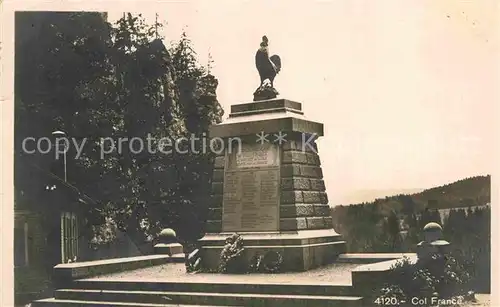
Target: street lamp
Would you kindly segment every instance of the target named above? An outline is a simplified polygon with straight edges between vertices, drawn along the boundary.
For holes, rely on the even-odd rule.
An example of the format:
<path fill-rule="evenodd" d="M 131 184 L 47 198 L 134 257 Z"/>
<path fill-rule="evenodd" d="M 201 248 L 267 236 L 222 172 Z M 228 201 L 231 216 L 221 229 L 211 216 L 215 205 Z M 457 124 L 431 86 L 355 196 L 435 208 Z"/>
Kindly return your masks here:
<path fill-rule="evenodd" d="M 61 259 L 63 263 L 66 263 L 71 253 L 72 247 L 70 230 L 72 226 L 70 221 L 71 217 L 65 212 L 61 212 L 60 221 L 61 233 Z M 61 145 L 58 138 L 64 138 L 66 141 L 66 133 L 62 131 L 58 130 L 51 133 L 56 139 L 56 150 L 57 154 L 56 159 L 59 159 L 59 150 Z M 63 160 L 64 168 L 64 182 L 67 183 L 67 164 L 66 153 L 68 149 L 68 143 L 64 142 Z"/>
<path fill-rule="evenodd" d="M 67 166 L 66 153 L 68 148 L 66 142 L 64 145 L 64 154 L 63 158 L 64 170 L 64 181 L 67 182 Z M 52 135 L 56 137 L 66 137 L 66 133 L 62 131 L 58 130 L 53 132 L 52 131 Z M 57 146 L 61 145 L 58 142 Z"/>

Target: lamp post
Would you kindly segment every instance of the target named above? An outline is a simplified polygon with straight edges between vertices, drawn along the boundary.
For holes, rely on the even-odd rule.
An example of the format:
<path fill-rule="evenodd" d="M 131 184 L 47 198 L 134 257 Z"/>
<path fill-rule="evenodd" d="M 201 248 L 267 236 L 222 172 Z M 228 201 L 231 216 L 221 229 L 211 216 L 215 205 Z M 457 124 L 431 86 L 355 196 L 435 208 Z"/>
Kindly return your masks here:
<path fill-rule="evenodd" d="M 67 246 L 67 232 L 66 217 L 66 213 L 61 213 L 60 220 L 60 225 L 61 247 L 61 257 L 62 263 L 66 263 L 67 258 L 69 251 L 66 250 Z M 59 137 L 66 137 L 66 133 L 62 131 L 58 130 L 51 133 L 56 139 L 57 143 L 55 144 L 56 148 L 56 154 L 57 152 L 56 160 L 60 159 L 59 158 L 59 152 L 61 144 L 59 142 Z M 64 143 L 63 158 L 63 162 L 64 182 L 67 182 L 67 166 L 66 153 L 68 148 L 66 143 Z"/>
<path fill-rule="evenodd" d="M 63 165 L 64 175 L 64 181 L 67 182 L 67 166 L 66 153 L 68 149 L 67 146 L 66 142 L 64 145 Z M 58 130 L 53 132 L 52 131 L 52 135 L 56 137 L 66 137 L 66 133 L 62 131 Z M 58 143 L 55 145 L 59 146 L 60 144 Z"/>

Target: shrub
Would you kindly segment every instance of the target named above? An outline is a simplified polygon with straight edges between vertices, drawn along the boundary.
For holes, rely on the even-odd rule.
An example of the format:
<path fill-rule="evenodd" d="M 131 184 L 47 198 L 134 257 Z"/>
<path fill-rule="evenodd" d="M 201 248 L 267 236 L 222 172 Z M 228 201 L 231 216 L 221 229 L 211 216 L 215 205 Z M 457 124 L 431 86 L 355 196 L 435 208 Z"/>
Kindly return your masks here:
<path fill-rule="evenodd" d="M 380 291 L 379 301 L 385 301 L 391 299 L 400 302 L 406 302 L 406 305 L 417 306 L 411 303 L 411 298 L 427 298 L 430 303 L 432 297 L 443 299 L 451 298 L 457 296 L 467 296 L 469 288 L 467 289 L 470 278 L 469 274 L 462 264 L 453 257 L 440 255 L 437 254 L 424 260 L 420 259 L 414 264 L 406 257 L 394 265 L 389 272 L 388 281 Z"/>

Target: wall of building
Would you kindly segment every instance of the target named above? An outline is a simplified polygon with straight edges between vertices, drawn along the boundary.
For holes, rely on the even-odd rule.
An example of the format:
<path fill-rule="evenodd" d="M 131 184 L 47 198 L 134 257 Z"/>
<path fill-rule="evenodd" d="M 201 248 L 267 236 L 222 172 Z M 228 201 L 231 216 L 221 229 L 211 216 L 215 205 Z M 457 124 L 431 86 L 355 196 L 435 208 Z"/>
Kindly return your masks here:
<path fill-rule="evenodd" d="M 14 246 L 25 245 L 26 249 L 15 248 L 14 255 L 15 260 L 14 275 L 15 299 L 17 304 L 23 304 L 41 296 L 49 296 L 52 294 L 51 289 L 50 274 L 44 266 L 44 261 L 43 257 L 46 253 L 48 248 L 46 244 L 46 235 L 42 228 L 41 220 L 39 214 L 23 211 L 15 212 L 14 221 L 15 235 L 14 241 Z M 23 234 L 23 229 L 27 232 Z"/>

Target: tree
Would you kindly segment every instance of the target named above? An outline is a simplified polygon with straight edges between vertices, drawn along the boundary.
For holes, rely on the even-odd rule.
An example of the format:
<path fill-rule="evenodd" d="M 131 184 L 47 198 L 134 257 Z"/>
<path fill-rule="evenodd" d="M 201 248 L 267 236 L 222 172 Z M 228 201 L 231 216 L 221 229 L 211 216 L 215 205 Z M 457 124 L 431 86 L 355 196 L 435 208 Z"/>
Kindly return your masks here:
<path fill-rule="evenodd" d="M 413 199 L 410 195 L 399 195 L 398 198 L 402 205 L 402 212 L 407 215 L 409 215 L 415 212 L 416 208 L 416 205 Z"/>
<path fill-rule="evenodd" d="M 48 154 L 33 153 L 29 154 L 22 149 L 23 141 L 30 137 L 37 139 L 50 136 L 53 131 L 62 129 L 77 140 L 86 137 L 87 130 L 79 128 L 83 122 L 93 121 L 93 109 L 79 99 L 77 93 L 82 84 L 92 84 L 96 80 L 105 80 L 110 70 L 106 59 L 112 43 L 110 34 L 111 28 L 100 13 L 22 12 L 17 12 L 15 16 L 16 33 L 15 58 L 15 164 L 15 200 L 16 206 L 35 212 L 41 217 L 42 227 L 49 241 L 53 233 L 60 231 L 58 210 L 67 205 L 69 190 L 73 191 L 73 198 L 85 197 L 70 187 L 79 186 L 81 192 L 86 190 L 80 180 L 92 175 L 79 169 L 78 164 L 70 158 L 67 164 L 68 183 L 64 182 L 62 172 L 54 167 L 56 162 L 53 151 Z M 90 216 L 99 209 L 100 202 L 94 202 L 95 207 L 88 211 Z M 41 257 L 49 268 L 53 265 L 51 257 Z M 94 104 L 99 104 L 102 97 L 95 97 Z M 75 153 L 70 151 L 68 157 Z M 100 220 L 94 216 L 93 220 Z M 87 192 L 92 195 L 92 191 Z"/>
<path fill-rule="evenodd" d="M 37 160 L 23 152 L 20 146 L 26 136 L 45 136 L 57 129 L 65 130 L 68 136 L 87 140 L 80 159 L 68 161 L 68 182 L 94 200 L 85 211 L 89 226 L 104 223 L 104 217 L 110 218 L 133 239 L 141 241 L 146 237 L 154 237 L 162 228 L 171 227 L 178 230 L 180 236 L 189 241 L 202 235 L 214 155 L 201 150 L 201 141 L 185 154 L 176 153 L 166 154 L 158 151 L 162 139 L 177 140 L 182 137 L 204 137 L 210 125 L 221 121 L 223 111 L 216 97 L 217 79 L 199 65 L 186 34 L 176 45 L 166 47 L 158 33 L 159 22 L 149 26 L 140 15 L 125 14 L 113 27 L 97 13 L 49 13 L 42 19 L 38 13 L 26 13 L 18 21 L 23 33 L 33 32 L 31 25 L 37 24 L 36 40 L 23 40 L 16 48 L 16 152 L 45 169 L 47 165 L 41 162 L 46 156 Z M 102 148 L 111 149 L 111 144 L 125 138 L 138 138 L 145 143 L 149 138 L 152 150 L 135 151 L 131 142 L 103 155 Z M 33 189 L 25 179 L 30 175 L 19 173 L 16 182 L 16 191 Z M 184 144 L 182 149 L 190 149 L 189 144 Z"/>
<path fill-rule="evenodd" d="M 391 246 L 392 251 L 396 251 L 399 249 L 400 245 L 400 228 L 399 219 L 395 212 L 396 211 L 391 211 L 387 219 L 386 229 L 384 230 L 388 233 L 390 240 L 390 248 Z"/>

